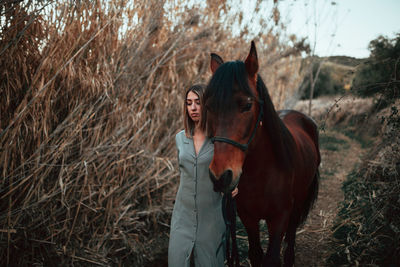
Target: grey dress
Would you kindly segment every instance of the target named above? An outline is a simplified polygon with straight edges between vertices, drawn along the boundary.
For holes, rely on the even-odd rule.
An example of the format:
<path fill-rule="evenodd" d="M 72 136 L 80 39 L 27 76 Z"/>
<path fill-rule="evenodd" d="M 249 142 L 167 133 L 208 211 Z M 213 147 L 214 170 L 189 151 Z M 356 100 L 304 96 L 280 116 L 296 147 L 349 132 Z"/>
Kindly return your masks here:
<path fill-rule="evenodd" d="M 183 130 L 176 135 L 176 142 L 180 172 L 180 183 L 176 198 L 172 215 L 168 255 L 168 263 L 169 267 L 181 267 L 190 266 L 190 255 L 193 250 L 194 262 L 196 267 L 215 267 L 224 266 L 225 250 L 225 243 L 224 238 L 225 230 L 225 226 L 222 214 L 222 195 L 213 191 L 213 186 L 209 176 L 209 165 L 212 159 L 214 150 L 213 145 L 207 137 L 197 156 L 194 147 L 193 139 L 186 137 Z"/>

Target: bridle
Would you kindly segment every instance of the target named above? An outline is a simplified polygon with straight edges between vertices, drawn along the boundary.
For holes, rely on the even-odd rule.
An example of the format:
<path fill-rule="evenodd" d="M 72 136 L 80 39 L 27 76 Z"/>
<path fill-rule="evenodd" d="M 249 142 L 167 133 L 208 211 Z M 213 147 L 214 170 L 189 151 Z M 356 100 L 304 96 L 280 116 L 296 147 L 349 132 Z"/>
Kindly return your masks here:
<path fill-rule="evenodd" d="M 259 99 L 258 102 L 260 106 L 260 110 L 257 121 L 254 127 L 251 135 L 247 143 L 245 144 L 240 143 L 228 138 L 224 137 L 217 136 L 211 137 L 211 142 L 213 143 L 217 141 L 220 142 L 222 142 L 230 144 L 242 150 L 242 151 L 246 151 L 254 138 L 258 127 L 263 118 L 263 107 L 264 103 L 263 101 Z"/>

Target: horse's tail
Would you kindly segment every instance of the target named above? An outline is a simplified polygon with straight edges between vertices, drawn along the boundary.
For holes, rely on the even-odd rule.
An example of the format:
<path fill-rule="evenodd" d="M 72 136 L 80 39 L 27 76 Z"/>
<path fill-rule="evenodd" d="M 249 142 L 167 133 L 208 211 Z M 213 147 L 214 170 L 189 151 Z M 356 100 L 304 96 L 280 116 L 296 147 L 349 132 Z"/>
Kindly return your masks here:
<path fill-rule="evenodd" d="M 303 209 L 300 215 L 299 221 L 299 225 L 303 224 L 305 221 L 317 198 L 319 189 L 319 179 L 320 175 L 319 173 L 319 169 L 317 169 L 315 175 L 311 184 L 310 185 L 308 194 L 307 198 L 304 203 Z"/>
<path fill-rule="evenodd" d="M 306 116 L 304 122 L 309 125 L 308 129 L 308 133 L 313 141 L 317 154 L 317 168 L 311 184 L 310 184 L 307 197 L 304 203 L 304 205 L 300 215 L 299 221 L 299 225 L 304 223 L 318 196 L 319 186 L 319 180 L 320 176 L 319 171 L 319 166 L 321 161 L 321 157 L 319 147 L 319 133 L 317 125 L 315 121 L 311 117 Z"/>

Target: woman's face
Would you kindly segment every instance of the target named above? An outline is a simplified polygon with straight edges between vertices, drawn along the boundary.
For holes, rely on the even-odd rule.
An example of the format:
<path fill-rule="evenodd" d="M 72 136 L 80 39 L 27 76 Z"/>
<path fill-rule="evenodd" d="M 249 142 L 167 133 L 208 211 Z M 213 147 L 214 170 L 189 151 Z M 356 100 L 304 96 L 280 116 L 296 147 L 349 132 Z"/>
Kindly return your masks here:
<path fill-rule="evenodd" d="M 192 91 L 191 91 L 187 94 L 186 103 L 187 109 L 189 116 L 193 121 L 193 122 L 197 123 L 200 121 L 201 115 L 201 109 L 200 100 L 198 95 Z"/>

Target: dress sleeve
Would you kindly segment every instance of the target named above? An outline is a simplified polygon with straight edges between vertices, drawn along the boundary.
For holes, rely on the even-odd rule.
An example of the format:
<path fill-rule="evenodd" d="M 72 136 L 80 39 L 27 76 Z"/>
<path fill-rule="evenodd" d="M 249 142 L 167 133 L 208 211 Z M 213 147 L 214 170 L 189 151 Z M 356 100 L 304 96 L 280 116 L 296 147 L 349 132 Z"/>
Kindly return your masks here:
<path fill-rule="evenodd" d="M 180 136 L 181 132 L 180 132 L 178 133 L 177 133 L 175 137 L 176 153 L 178 165 L 179 167 L 179 153 L 181 146 L 181 140 Z"/>
<path fill-rule="evenodd" d="M 179 134 L 178 132 L 175 136 L 175 139 L 176 151 L 178 151 L 179 154 L 179 142 L 178 137 L 179 139 Z"/>

